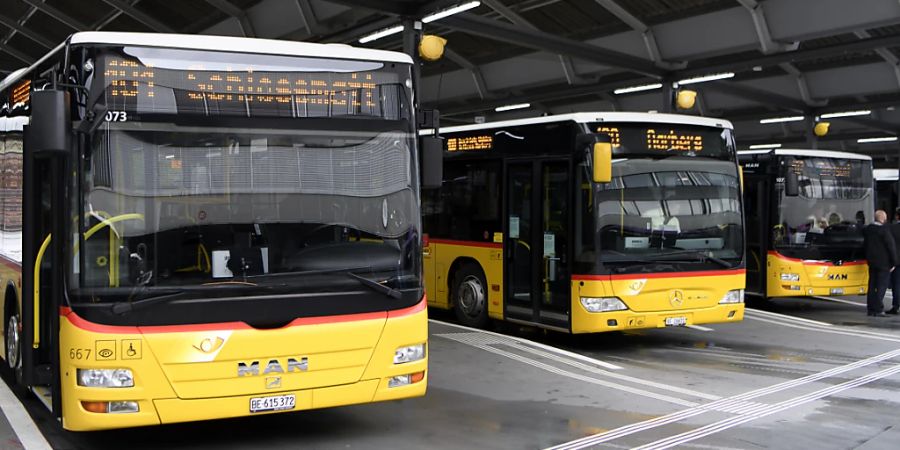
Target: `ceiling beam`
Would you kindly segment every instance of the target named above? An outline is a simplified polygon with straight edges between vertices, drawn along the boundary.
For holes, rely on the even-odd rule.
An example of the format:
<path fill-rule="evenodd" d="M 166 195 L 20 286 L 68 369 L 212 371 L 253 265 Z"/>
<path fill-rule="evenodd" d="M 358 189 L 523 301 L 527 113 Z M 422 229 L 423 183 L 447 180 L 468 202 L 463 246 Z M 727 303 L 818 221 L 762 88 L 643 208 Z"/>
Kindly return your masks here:
<path fill-rule="evenodd" d="M 39 34 L 34 32 L 27 28 L 20 25 L 17 21 L 0 14 L 0 24 L 1 24 L 30 39 L 47 48 L 53 48 L 55 44 Z"/>
<path fill-rule="evenodd" d="M 481 70 L 473 63 L 463 57 L 456 52 L 449 48 L 445 48 L 444 55 L 449 59 L 461 67 L 467 70 L 471 73 L 475 86 L 480 98 L 482 99 L 495 97 L 495 94 L 490 91 L 484 78 Z"/>
<path fill-rule="evenodd" d="M 77 31 L 89 30 L 88 25 L 82 23 L 52 6 L 48 5 L 44 0 L 21 0 L 24 2 L 36 8 L 45 14 L 66 25 Z"/>
<path fill-rule="evenodd" d="M 749 70 L 756 66 L 765 67 L 774 66 L 784 63 L 831 57 L 846 54 L 873 50 L 879 48 L 900 46 L 900 34 L 887 36 L 868 38 L 850 42 L 835 44 L 817 48 L 772 54 L 754 58 L 746 58 L 736 61 L 721 63 L 689 63 L 687 68 L 676 73 L 679 78 L 685 78 L 712 73 Z"/>
<path fill-rule="evenodd" d="M 102 0 L 102 1 L 119 10 L 123 13 L 142 23 L 157 32 L 173 33 L 176 31 L 167 25 L 155 19 L 131 5 L 121 0 Z"/>
<path fill-rule="evenodd" d="M 476 15 L 464 13 L 448 17 L 441 20 L 441 24 L 456 30 L 528 48 L 557 54 L 561 54 L 604 65 L 636 72 L 659 78 L 667 74 L 666 70 L 657 66 L 651 61 L 578 41 L 565 38 L 550 33 L 534 30 L 524 30 L 520 27 L 495 20 L 485 19 Z"/>
<path fill-rule="evenodd" d="M 595 0 L 595 2 L 605 9 L 634 30 L 641 34 L 650 59 L 657 64 L 663 63 L 663 61 L 656 39 L 650 26 L 626 10 L 615 0 Z"/>
<path fill-rule="evenodd" d="M 527 28 L 533 31 L 540 31 L 538 27 L 508 7 L 498 0 L 481 0 L 487 6 L 514 24 Z M 559 57 L 564 73 L 569 84 L 580 84 L 585 81 L 577 74 L 571 56 L 559 54 Z"/>
<path fill-rule="evenodd" d="M 244 10 L 235 6 L 227 0 L 206 0 L 206 2 L 221 11 L 238 20 L 240 26 L 244 37 L 256 37 L 256 33 L 249 17 Z"/>
<path fill-rule="evenodd" d="M 0 50 L 18 59 L 28 65 L 32 64 L 37 60 L 28 55 L 16 49 L 4 44 L 0 44 Z"/>

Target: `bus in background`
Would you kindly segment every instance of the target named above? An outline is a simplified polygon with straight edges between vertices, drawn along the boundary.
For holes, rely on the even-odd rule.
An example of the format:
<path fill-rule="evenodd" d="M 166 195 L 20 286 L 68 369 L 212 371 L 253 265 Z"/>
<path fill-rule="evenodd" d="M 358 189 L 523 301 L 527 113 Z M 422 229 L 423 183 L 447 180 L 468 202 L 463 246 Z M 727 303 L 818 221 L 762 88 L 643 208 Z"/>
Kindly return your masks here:
<path fill-rule="evenodd" d="M 728 121 L 679 115 L 636 113 L 579 113 L 445 128 L 438 130 L 444 142 L 443 187 L 423 193 L 423 224 L 425 232 L 425 272 L 429 306 L 453 310 L 460 323 L 482 327 L 492 318 L 571 333 L 584 333 L 736 321 L 743 319 L 744 247 L 740 189 L 732 127 Z"/>
<path fill-rule="evenodd" d="M 747 275 L 747 292 L 766 297 L 860 295 L 867 292 L 868 274 L 863 252 L 862 228 L 874 218 L 874 202 L 872 162 L 869 156 L 835 151 L 777 149 L 739 151 L 739 160 L 743 170 L 748 252 Z"/>
<path fill-rule="evenodd" d="M 894 213 L 899 205 L 898 202 L 898 175 L 899 169 L 893 169 L 881 168 L 879 169 L 874 169 L 873 173 L 876 189 L 875 195 L 876 203 L 875 209 L 881 209 L 886 211 L 891 222 L 894 220 Z"/>
<path fill-rule="evenodd" d="M 422 396 L 427 386 L 427 317 L 422 278 L 417 126 L 412 90 L 410 57 L 400 53 L 330 45 L 227 37 L 131 33 L 86 32 L 76 33 L 29 68 L 10 75 L 0 85 L 2 240 L 0 278 L 3 294 L 5 365 L 50 408 L 66 430 L 93 430 L 252 415 Z"/>

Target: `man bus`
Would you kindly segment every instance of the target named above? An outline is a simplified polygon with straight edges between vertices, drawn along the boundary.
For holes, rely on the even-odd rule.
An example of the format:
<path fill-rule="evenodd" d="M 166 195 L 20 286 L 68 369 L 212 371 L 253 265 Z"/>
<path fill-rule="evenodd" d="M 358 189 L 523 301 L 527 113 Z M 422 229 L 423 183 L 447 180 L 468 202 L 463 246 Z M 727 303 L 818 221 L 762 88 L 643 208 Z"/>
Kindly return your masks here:
<path fill-rule="evenodd" d="M 862 228 L 874 218 L 874 192 L 872 162 L 869 156 L 836 151 L 775 149 L 742 151 L 738 155 L 744 176 L 744 199 L 746 208 L 748 253 L 747 291 L 766 298 L 777 297 L 862 295 L 867 292 L 868 275 L 863 246 Z"/>
<path fill-rule="evenodd" d="M 740 186 L 731 124 L 724 120 L 665 114 L 633 113 L 578 113 L 439 129 L 445 145 L 442 189 L 425 193 L 423 203 L 426 287 L 430 306 L 453 310 L 461 323 L 482 327 L 492 318 L 566 332 L 584 333 L 736 321 L 743 320 L 744 250 Z"/>
<path fill-rule="evenodd" d="M 331 45 L 224 37 L 129 33 L 88 32 L 75 34 L 32 66 L 8 77 L 1 83 L 2 271 L 5 361 L 20 383 L 34 391 L 68 430 L 92 430 L 251 415 L 413 397 L 425 393 L 427 321 L 422 280 L 418 160 L 410 58 L 404 54 Z"/>

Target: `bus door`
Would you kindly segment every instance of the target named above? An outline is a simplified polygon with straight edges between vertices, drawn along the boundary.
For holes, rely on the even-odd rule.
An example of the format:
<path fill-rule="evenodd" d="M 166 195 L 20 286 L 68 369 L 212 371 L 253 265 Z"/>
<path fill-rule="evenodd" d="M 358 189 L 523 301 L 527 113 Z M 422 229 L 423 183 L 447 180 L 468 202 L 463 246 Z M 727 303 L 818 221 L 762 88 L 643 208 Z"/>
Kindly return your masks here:
<path fill-rule="evenodd" d="M 570 214 L 571 164 L 569 160 L 552 159 L 508 160 L 505 166 L 505 198 L 506 210 L 504 227 L 506 231 L 504 240 L 505 268 L 505 318 L 528 322 L 569 331 L 570 293 Z"/>
<path fill-rule="evenodd" d="M 64 195 L 65 177 L 64 160 L 39 158 L 26 151 L 24 171 L 23 208 L 23 261 L 22 310 L 23 330 L 21 345 L 22 357 L 22 382 L 31 387 L 37 396 L 57 417 L 61 417 L 61 405 L 59 397 L 58 333 L 59 325 L 59 301 L 63 296 L 63 277 L 62 242 L 55 242 L 48 237 L 62 234 L 53 233 L 53 229 L 64 229 L 66 208 Z M 40 297 L 35 309 L 34 285 L 39 285 Z M 34 271 L 39 252 L 41 256 L 38 272 Z"/>
<path fill-rule="evenodd" d="M 772 228 L 767 226 L 769 209 L 767 199 L 770 186 L 765 177 L 754 176 L 745 178 L 744 210 L 745 210 L 747 248 L 747 270 L 746 291 L 765 295 L 766 291 L 768 240 L 768 231 Z"/>

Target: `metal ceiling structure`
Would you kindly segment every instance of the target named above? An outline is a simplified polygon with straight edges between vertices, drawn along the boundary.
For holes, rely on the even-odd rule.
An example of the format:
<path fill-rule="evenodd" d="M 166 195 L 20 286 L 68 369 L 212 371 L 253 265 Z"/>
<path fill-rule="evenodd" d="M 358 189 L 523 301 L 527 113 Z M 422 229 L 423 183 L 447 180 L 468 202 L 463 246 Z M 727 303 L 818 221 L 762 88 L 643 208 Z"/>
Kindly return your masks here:
<path fill-rule="evenodd" d="M 490 120 L 594 110 L 664 111 L 671 106 L 664 89 L 616 95 L 614 89 L 651 83 L 667 84 L 702 75 L 733 72 L 732 78 L 689 86 L 699 94 L 695 108 L 684 112 L 733 120 L 740 146 L 774 143 L 790 146 L 840 149 L 873 155 L 880 165 L 897 166 L 900 142 L 858 143 L 859 138 L 900 136 L 900 0 L 483 0 L 477 8 L 424 25 L 424 31 L 449 40 L 444 59 L 423 65 L 422 103 L 440 109 L 445 123 L 472 123 L 480 116 Z M 0 11 L 0 75 L 31 63 L 76 30 L 148 31 L 216 34 L 355 44 L 362 35 L 400 24 L 401 18 L 417 18 L 465 2 L 458 0 L 2 0 Z M 811 133 L 816 116 L 851 110 L 871 110 L 869 115 L 829 119 L 830 134 L 818 139 Z M 400 33 L 364 45 L 398 51 L 402 46 Z M 802 121 L 760 124 L 762 119 L 803 115 Z M 530 103 L 530 108 L 498 113 L 494 108 L 513 103 Z"/>

